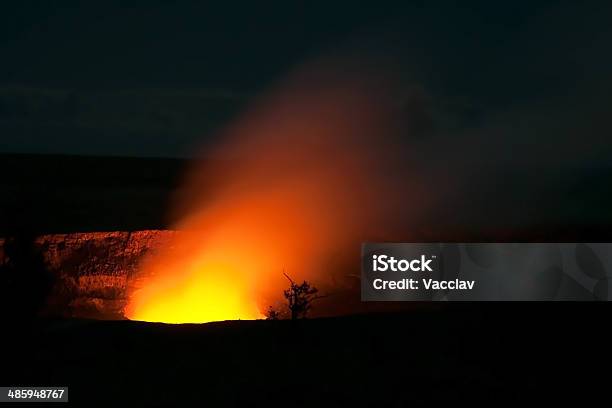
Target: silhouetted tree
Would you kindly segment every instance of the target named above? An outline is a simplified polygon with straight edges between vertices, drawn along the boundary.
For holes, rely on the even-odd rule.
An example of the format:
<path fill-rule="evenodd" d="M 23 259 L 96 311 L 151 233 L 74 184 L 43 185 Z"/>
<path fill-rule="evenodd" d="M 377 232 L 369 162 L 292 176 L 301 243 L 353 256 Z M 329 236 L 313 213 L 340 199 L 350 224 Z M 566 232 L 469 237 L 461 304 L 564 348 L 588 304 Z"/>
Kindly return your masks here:
<path fill-rule="evenodd" d="M 266 315 L 266 320 L 279 320 L 281 316 L 281 313 L 275 309 L 271 306 L 270 306 L 268 310 L 265 315 Z"/>
<path fill-rule="evenodd" d="M 318 289 L 305 280 L 300 284 L 296 284 L 285 272 L 284 274 L 290 282 L 290 288 L 284 291 L 284 296 L 287 300 L 292 320 L 296 320 L 300 318 L 305 318 L 312 306 L 313 301 L 326 296 L 317 295 Z"/>

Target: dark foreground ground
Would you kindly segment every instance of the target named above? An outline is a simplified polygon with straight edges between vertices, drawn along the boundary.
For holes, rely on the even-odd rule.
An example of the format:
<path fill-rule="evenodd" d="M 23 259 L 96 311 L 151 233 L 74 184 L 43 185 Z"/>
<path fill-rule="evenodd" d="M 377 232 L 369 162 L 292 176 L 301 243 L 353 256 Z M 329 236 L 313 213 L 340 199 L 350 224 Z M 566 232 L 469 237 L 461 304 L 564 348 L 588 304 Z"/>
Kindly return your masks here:
<path fill-rule="evenodd" d="M 71 403 L 110 406 L 121 401 L 132 405 L 191 405 L 208 406 L 229 405 L 252 406 L 403 406 L 472 401 L 486 402 L 496 406 L 514 402 L 525 404 L 535 401 L 548 405 L 558 401 L 585 403 L 606 391 L 611 349 L 608 332 L 610 305 L 606 303 L 490 303 L 486 304 L 455 304 L 436 310 L 424 310 L 401 314 L 378 314 L 307 320 L 295 323 L 290 321 L 234 321 L 195 325 L 169 325 L 122 321 L 47 320 L 34 323 L 26 328 L 8 327 L 3 336 L 8 337 L 2 359 L 2 385 L 69 385 Z"/>

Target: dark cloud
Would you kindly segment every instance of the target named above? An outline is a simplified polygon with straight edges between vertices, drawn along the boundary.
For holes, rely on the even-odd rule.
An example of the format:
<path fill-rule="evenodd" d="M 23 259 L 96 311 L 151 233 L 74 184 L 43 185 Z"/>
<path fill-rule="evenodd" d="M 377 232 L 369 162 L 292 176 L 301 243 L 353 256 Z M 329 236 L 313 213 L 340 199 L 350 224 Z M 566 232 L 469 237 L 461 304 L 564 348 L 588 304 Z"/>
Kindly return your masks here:
<path fill-rule="evenodd" d="M 249 98 L 249 94 L 220 90 L 178 89 L 130 89 L 92 90 L 53 88 L 0 87 L 0 133 L 6 136 L 0 140 L 0 151 L 16 152 L 69 154 L 174 157 L 186 156 L 196 143 L 199 147 L 212 137 L 221 125 L 225 123 L 237 113 Z"/>
<path fill-rule="evenodd" d="M 128 7 L 120 3 L 47 3 L 2 5 L 0 48 L 4 59 L 0 67 L 0 112 L 1 150 L 30 152 L 162 156 L 188 155 L 193 145 L 214 141 L 216 130 L 228 125 L 252 97 L 282 79 L 292 68 L 321 54 L 345 53 L 348 48 L 354 54 L 378 55 L 401 74 L 402 80 L 421 90 L 417 99 L 412 91 L 406 100 L 398 89 L 398 105 L 414 123 L 408 137 L 432 150 L 445 145 L 465 150 L 466 162 L 517 165 L 539 163 L 603 163 L 611 150 L 607 141 L 612 65 L 608 46 L 612 39 L 609 24 L 612 6 L 603 2 L 513 2 L 506 4 L 483 2 L 456 5 L 452 2 L 414 2 L 390 6 L 325 5 L 227 6 L 209 6 L 196 1 L 179 3 L 150 2 Z"/>

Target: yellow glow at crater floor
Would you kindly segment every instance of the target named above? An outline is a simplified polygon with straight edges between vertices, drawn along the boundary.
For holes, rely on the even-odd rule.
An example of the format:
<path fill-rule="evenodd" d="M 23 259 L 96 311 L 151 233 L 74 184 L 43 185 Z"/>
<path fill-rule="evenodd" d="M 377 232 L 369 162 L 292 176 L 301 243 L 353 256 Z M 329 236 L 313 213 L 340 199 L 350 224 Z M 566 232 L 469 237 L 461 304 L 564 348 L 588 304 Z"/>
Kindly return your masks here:
<path fill-rule="evenodd" d="M 142 321 L 172 323 L 201 323 L 214 321 L 262 318 L 262 316 L 247 290 L 238 279 L 232 278 L 232 274 L 215 273 L 192 273 L 187 276 L 178 276 L 174 275 L 174 279 L 169 279 L 169 275 L 162 276 L 147 283 L 144 288 L 135 292 L 126 310 L 126 315 L 129 319 Z"/>

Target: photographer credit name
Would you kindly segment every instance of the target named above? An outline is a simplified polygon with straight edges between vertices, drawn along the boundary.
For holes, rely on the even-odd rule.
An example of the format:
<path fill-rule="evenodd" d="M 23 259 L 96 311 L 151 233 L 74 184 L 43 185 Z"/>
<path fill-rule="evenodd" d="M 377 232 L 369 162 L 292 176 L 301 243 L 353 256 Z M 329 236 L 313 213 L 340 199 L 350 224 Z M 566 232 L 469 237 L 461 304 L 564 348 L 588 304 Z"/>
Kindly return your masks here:
<path fill-rule="evenodd" d="M 462 280 L 458 279 L 450 280 L 438 280 L 428 277 L 422 278 L 405 278 L 394 280 L 390 280 L 379 278 L 373 279 L 372 286 L 375 290 L 418 290 L 422 289 L 429 290 L 472 290 L 475 285 L 475 280 Z M 397 259 L 393 256 L 381 255 L 373 255 L 372 267 L 372 271 L 377 272 L 434 272 L 431 265 L 437 256 L 433 255 L 429 259 L 424 255 L 410 260 L 404 259 Z"/>

